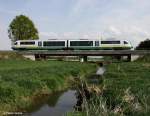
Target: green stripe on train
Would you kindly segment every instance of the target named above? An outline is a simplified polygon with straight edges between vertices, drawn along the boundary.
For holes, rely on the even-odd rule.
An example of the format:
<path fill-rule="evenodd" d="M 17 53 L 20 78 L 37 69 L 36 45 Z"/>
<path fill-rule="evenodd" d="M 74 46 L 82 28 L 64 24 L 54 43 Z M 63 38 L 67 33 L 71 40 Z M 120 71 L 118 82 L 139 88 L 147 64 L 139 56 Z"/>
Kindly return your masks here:
<path fill-rule="evenodd" d="M 70 47 L 67 49 L 76 50 L 123 50 L 132 49 L 129 47 Z M 17 50 L 63 50 L 68 48 L 65 47 L 12 47 L 12 49 Z"/>

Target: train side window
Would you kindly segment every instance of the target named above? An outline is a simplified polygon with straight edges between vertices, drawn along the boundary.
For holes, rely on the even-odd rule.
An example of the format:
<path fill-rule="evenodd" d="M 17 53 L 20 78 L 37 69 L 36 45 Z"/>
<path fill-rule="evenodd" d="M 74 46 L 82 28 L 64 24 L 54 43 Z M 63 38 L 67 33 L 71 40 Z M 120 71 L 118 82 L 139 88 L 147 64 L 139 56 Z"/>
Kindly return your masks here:
<path fill-rule="evenodd" d="M 43 44 L 43 46 L 65 46 L 65 41 L 44 41 Z"/>
<path fill-rule="evenodd" d="M 38 43 L 38 46 L 42 46 L 42 42 L 40 40 Z"/>
<path fill-rule="evenodd" d="M 99 46 L 99 41 L 95 41 L 95 46 Z"/>
<path fill-rule="evenodd" d="M 128 42 L 124 41 L 124 44 L 128 44 Z"/>
<path fill-rule="evenodd" d="M 120 41 L 101 41 L 101 44 L 120 44 Z"/>
<path fill-rule="evenodd" d="M 71 41 L 70 44 L 70 46 L 93 46 L 93 41 Z"/>
<path fill-rule="evenodd" d="M 26 42 L 20 42 L 20 45 L 34 45 L 36 43 L 34 41 L 28 42 L 30 41 Z"/>

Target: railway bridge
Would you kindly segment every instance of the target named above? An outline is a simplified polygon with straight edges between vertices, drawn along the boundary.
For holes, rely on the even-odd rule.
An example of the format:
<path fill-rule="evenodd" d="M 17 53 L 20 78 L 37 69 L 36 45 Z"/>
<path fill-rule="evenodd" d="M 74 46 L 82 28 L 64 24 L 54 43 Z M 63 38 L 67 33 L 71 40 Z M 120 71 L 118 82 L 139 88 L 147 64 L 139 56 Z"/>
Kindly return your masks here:
<path fill-rule="evenodd" d="M 35 58 L 35 60 L 38 59 L 42 58 L 46 58 L 48 56 L 78 56 L 84 60 L 82 61 L 87 61 L 87 56 L 115 56 L 119 58 L 121 58 L 121 56 L 127 56 L 127 61 L 131 61 L 132 57 L 135 56 L 149 55 L 148 54 L 150 55 L 150 50 L 51 50 L 47 51 L 37 50 L 32 50 L 30 51 L 12 51 L 15 52 L 19 54 L 21 54 L 28 57 L 29 56 L 31 56 Z"/>

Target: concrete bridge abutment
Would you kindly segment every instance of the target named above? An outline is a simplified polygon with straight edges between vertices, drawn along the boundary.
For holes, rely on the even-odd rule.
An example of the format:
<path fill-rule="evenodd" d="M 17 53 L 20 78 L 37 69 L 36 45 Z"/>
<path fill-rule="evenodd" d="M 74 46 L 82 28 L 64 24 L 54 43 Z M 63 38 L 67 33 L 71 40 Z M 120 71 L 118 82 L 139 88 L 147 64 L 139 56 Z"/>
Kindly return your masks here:
<path fill-rule="evenodd" d="M 79 56 L 79 61 L 82 62 L 87 62 L 88 61 L 87 56 Z"/>
<path fill-rule="evenodd" d="M 24 57 L 31 60 L 35 61 L 36 60 L 35 55 L 25 55 L 24 53 L 23 57 Z"/>

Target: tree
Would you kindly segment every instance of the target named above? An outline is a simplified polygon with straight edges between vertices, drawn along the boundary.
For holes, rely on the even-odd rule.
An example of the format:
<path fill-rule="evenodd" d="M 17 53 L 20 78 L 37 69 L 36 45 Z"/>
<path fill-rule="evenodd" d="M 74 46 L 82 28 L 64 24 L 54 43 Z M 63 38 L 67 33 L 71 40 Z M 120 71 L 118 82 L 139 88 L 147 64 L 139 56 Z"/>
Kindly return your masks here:
<path fill-rule="evenodd" d="M 38 32 L 38 31 L 35 27 L 35 26 L 31 20 L 26 16 L 22 15 L 18 15 L 20 16 L 16 16 L 10 24 L 9 27 L 8 31 L 9 37 L 12 41 L 13 42 L 17 40 L 27 40 L 31 39 L 29 40 L 33 39 L 31 40 L 39 39 Z"/>
<path fill-rule="evenodd" d="M 140 43 L 136 48 L 136 49 L 141 50 L 150 50 L 150 39 L 147 39 L 141 42 Z"/>

